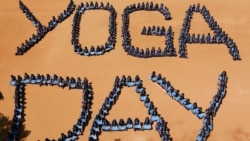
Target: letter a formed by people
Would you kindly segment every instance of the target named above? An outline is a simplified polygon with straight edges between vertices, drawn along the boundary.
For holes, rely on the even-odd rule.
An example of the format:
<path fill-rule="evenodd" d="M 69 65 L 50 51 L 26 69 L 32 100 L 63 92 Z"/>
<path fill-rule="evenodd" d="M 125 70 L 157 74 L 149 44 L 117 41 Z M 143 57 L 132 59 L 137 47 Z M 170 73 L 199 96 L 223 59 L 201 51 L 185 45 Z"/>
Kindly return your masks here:
<path fill-rule="evenodd" d="M 164 141 L 170 141 L 171 139 L 169 132 L 169 130 L 167 127 L 167 123 L 164 119 L 164 118 L 159 115 L 161 114 L 158 114 L 157 109 L 147 95 L 144 87 L 143 86 L 142 81 L 139 77 L 138 74 L 133 81 L 130 76 L 124 76 L 120 79 L 118 76 L 116 77 L 113 89 L 110 91 L 109 96 L 105 99 L 103 104 L 101 108 L 93 121 L 91 131 L 89 136 L 89 140 L 93 140 L 95 141 L 99 140 L 99 135 L 104 132 L 109 131 L 109 132 L 120 131 L 126 131 L 130 129 L 134 129 L 134 131 L 152 130 L 153 128 L 152 126 L 155 121 L 156 125 L 155 129 L 159 134 L 160 138 Z M 129 117 L 126 119 L 118 119 L 120 120 L 113 119 L 112 121 L 108 121 L 106 118 L 109 114 L 109 112 L 112 108 L 118 102 L 119 96 L 121 93 L 122 88 L 127 86 L 128 87 L 135 87 L 135 92 L 140 95 L 139 96 L 138 100 L 144 103 L 144 105 L 148 112 L 149 116 L 150 117 L 145 117 L 144 121 L 142 122 L 137 118 L 133 119 L 133 120 Z"/>
<path fill-rule="evenodd" d="M 186 44 L 196 43 L 203 44 L 225 44 L 229 50 L 229 52 L 233 58 L 233 60 L 240 60 L 239 50 L 238 49 L 236 44 L 233 40 L 233 39 L 228 36 L 217 23 L 212 16 L 209 11 L 204 4 L 201 8 L 199 3 L 196 5 L 190 5 L 186 13 L 180 33 L 179 40 L 179 51 L 180 57 L 186 58 L 187 57 L 187 53 Z M 211 30 L 215 33 L 212 37 L 209 32 L 206 36 L 204 33 L 201 37 L 200 34 L 196 35 L 194 34 L 190 35 L 189 31 L 191 27 L 191 22 L 193 15 L 194 11 L 201 14 Z"/>

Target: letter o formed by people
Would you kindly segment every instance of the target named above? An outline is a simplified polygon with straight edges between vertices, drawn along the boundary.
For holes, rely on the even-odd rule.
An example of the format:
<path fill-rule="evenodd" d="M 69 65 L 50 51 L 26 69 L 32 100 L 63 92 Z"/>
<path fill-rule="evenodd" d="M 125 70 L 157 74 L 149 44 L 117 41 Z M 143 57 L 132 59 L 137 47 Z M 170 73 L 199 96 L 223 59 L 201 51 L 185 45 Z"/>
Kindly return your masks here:
<path fill-rule="evenodd" d="M 88 2 L 85 4 L 81 3 L 78 7 L 74 17 L 72 28 L 72 38 L 71 42 L 74 47 L 74 50 L 77 54 L 85 56 L 97 56 L 102 55 L 106 52 L 108 52 L 113 49 L 114 49 L 116 40 L 116 20 L 117 14 L 113 6 L 108 3 L 105 5 L 101 2 L 99 5 L 96 1 L 96 3 L 90 2 L 90 5 Z M 80 29 L 81 18 L 84 13 L 87 10 L 105 10 L 110 12 L 109 21 L 109 36 L 105 45 L 98 46 L 95 48 L 92 46 L 90 49 L 90 50 L 86 47 L 83 49 L 81 44 L 79 43 Z"/>

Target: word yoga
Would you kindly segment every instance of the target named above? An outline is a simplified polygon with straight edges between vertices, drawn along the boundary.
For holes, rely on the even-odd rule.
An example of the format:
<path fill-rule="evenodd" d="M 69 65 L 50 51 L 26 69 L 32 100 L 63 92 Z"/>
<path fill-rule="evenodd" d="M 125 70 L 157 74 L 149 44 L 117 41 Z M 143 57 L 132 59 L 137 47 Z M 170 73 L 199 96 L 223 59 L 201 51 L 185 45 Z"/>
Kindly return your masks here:
<path fill-rule="evenodd" d="M 38 75 L 24 73 L 24 77 L 11 75 L 10 85 L 15 86 L 15 107 L 11 131 L 9 135 L 9 141 L 17 141 L 20 134 L 20 130 L 23 126 L 25 109 L 25 91 L 28 85 L 52 86 L 57 86 L 61 88 L 77 89 L 82 91 L 83 95 L 81 112 L 77 121 L 67 133 L 61 133 L 61 135 L 58 139 L 58 141 L 71 141 L 78 140 L 79 136 L 83 134 L 85 128 L 88 124 L 92 116 L 94 118 L 89 136 L 89 141 L 95 141 L 99 140 L 99 136 L 104 132 L 120 132 L 130 130 L 142 131 L 155 129 L 159 134 L 162 141 L 171 141 L 172 139 L 167 124 L 167 120 L 159 114 L 153 102 L 149 97 L 143 84 L 141 79 L 138 74 L 133 78 L 129 76 L 116 77 L 112 89 L 104 101 L 97 115 L 93 116 L 91 113 L 92 101 L 94 97 L 94 92 L 90 82 L 89 82 L 87 78 L 81 79 L 80 77 L 76 78 L 70 77 L 63 78 L 56 75 L 46 75 L 36 74 Z M 169 80 L 153 71 L 150 77 L 151 80 L 165 90 L 167 95 L 168 95 L 186 109 L 188 110 L 199 119 L 203 119 L 203 124 L 196 138 L 197 141 L 204 141 L 208 138 L 210 133 L 213 129 L 213 120 L 226 94 L 227 82 L 227 75 L 224 70 L 219 76 L 218 90 L 210 103 L 210 106 L 204 111 L 198 105 L 196 102 L 192 102 L 176 89 L 174 87 Z M 124 87 L 135 87 L 135 90 L 138 95 L 138 100 L 144 103 L 145 108 L 148 112 L 148 116 L 145 117 L 144 121 L 141 121 L 137 118 L 133 119 L 129 117 L 126 119 L 114 119 L 110 121 L 106 118 L 112 108 L 118 101 Z M 56 140 L 46 138 L 45 141 Z"/>
<path fill-rule="evenodd" d="M 49 32 L 56 28 L 57 25 L 65 20 L 72 15 L 75 10 L 76 10 L 73 20 L 72 29 L 72 37 L 71 42 L 73 46 L 75 53 L 80 55 L 87 56 L 94 56 L 103 55 L 107 52 L 111 51 L 115 46 L 116 40 L 117 26 L 116 21 L 117 13 L 114 7 L 110 3 L 104 4 L 103 2 L 97 3 L 99 2 L 82 3 L 76 8 L 76 6 L 72 0 L 70 1 L 66 9 L 56 17 L 54 15 L 50 21 L 49 21 L 47 26 L 41 24 L 41 22 L 37 19 L 23 2 L 19 0 L 19 7 L 29 20 L 33 23 L 37 30 L 37 34 L 32 34 L 32 36 L 23 43 L 17 49 L 16 55 L 22 55 L 42 40 L 47 34 Z M 188 55 L 186 46 L 189 44 L 225 44 L 229 50 L 230 55 L 233 57 L 233 60 L 240 60 L 239 51 L 236 44 L 217 23 L 217 22 L 210 13 L 208 9 L 203 5 L 201 7 L 199 3 L 196 5 L 190 5 L 186 12 L 180 32 L 179 41 L 179 48 L 178 53 L 182 58 L 186 58 Z M 143 49 L 134 46 L 130 43 L 132 41 L 129 29 L 130 14 L 132 14 L 137 11 L 142 11 L 157 12 L 163 16 L 165 20 L 172 20 L 170 11 L 164 4 L 160 4 L 151 2 L 141 2 L 143 3 L 133 4 L 125 7 L 122 16 L 122 45 L 125 52 L 129 55 L 140 58 L 161 57 L 169 56 L 170 57 L 177 56 L 176 50 L 173 43 L 174 37 L 171 25 L 167 29 L 163 26 L 142 27 L 142 31 L 141 34 L 145 36 L 165 36 L 165 48 L 161 48 L 155 49 L 154 47 Z M 109 21 L 109 35 L 107 39 L 107 42 L 102 45 L 88 47 L 83 48 L 81 43 L 79 43 L 80 33 L 80 26 L 82 15 L 86 12 L 92 10 L 102 10 L 110 12 Z M 189 31 L 191 27 L 191 22 L 194 12 L 200 13 L 211 30 L 213 31 L 214 35 L 210 35 L 210 33 L 201 35 L 199 34 L 190 34 Z"/>

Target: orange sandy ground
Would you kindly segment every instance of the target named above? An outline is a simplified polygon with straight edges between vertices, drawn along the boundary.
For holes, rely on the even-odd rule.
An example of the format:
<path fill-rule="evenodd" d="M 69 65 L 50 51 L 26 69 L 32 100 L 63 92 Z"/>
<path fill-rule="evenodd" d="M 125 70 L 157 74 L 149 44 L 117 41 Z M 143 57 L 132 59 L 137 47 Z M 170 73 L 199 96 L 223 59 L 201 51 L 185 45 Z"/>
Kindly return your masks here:
<path fill-rule="evenodd" d="M 178 89 L 194 102 L 206 109 L 217 90 L 218 75 L 225 69 L 228 75 L 228 87 L 226 96 L 214 120 L 214 130 L 210 133 L 209 141 L 250 141 L 250 115 L 249 111 L 250 101 L 250 56 L 249 51 L 250 27 L 250 4 L 248 0 L 237 1 L 233 0 L 211 0 L 207 1 L 195 0 L 172 1 L 154 0 L 155 3 L 163 3 L 170 9 L 173 19 L 169 21 L 163 20 L 163 16 L 155 12 L 135 12 L 131 14 L 130 27 L 132 38 L 132 43 L 143 48 L 150 47 L 164 47 L 164 37 L 147 37 L 139 35 L 143 26 L 159 25 L 167 27 L 171 25 L 175 33 L 174 45 L 178 51 L 178 38 L 185 12 L 190 4 L 204 3 L 220 26 L 238 45 L 242 61 L 233 61 L 225 45 L 187 45 L 189 58 L 185 59 L 177 57 L 169 57 L 141 59 L 126 55 L 121 46 L 121 15 L 126 5 L 140 2 L 144 0 L 130 0 L 126 1 L 108 0 L 115 8 L 118 14 L 117 19 L 118 27 L 116 49 L 102 56 L 94 57 L 86 57 L 75 54 L 71 42 L 71 27 L 73 15 L 60 24 L 32 49 L 22 56 L 15 56 L 16 48 L 36 31 L 32 24 L 19 9 L 18 0 L 9 1 L 0 1 L 0 48 L 1 52 L 0 59 L 0 89 L 4 96 L 4 100 L 0 102 L 0 111 L 12 119 L 14 104 L 13 94 L 15 89 L 9 85 L 10 74 L 23 76 L 24 73 L 57 74 L 61 76 L 87 77 L 89 81 L 93 83 L 94 94 L 92 119 L 86 129 L 84 135 L 80 136 L 80 141 L 87 141 L 90 127 L 104 100 L 112 88 L 115 76 L 129 75 L 133 77 L 137 74 L 141 77 L 149 95 L 160 113 L 168 123 L 171 135 L 175 141 L 194 141 L 202 124 L 202 120 L 197 119 L 191 112 L 185 109 L 165 94 L 163 90 L 148 79 L 153 70 L 161 74 L 171 81 L 174 87 Z M 47 137 L 57 139 L 62 132 L 66 133 L 76 122 L 80 114 L 82 95 L 80 90 L 61 89 L 57 87 L 43 87 L 28 85 L 26 92 L 27 102 L 25 112 L 25 128 L 27 135 L 24 140 L 30 141 L 43 140 Z M 80 39 L 83 46 L 103 44 L 108 36 L 108 12 L 98 11 L 87 11 L 83 17 L 81 25 Z M 108 116 L 108 120 L 132 117 L 138 117 L 142 122 L 147 115 L 147 111 L 139 100 L 139 96 L 134 92 L 134 88 L 124 88 L 120 97 Z M 22 0 L 40 21 L 46 25 L 53 15 L 57 16 L 67 6 L 68 1 L 55 0 L 51 1 L 30 0 Z M 100 137 L 100 141 L 112 141 L 116 139 L 123 141 L 160 141 L 158 134 L 155 130 L 150 131 L 136 132 L 131 130 L 124 132 L 104 132 Z M 190 33 L 212 33 L 200 14 L 195 13 L 191 25 Z M 83 1 L 73 0 L 77 5 Z"/>

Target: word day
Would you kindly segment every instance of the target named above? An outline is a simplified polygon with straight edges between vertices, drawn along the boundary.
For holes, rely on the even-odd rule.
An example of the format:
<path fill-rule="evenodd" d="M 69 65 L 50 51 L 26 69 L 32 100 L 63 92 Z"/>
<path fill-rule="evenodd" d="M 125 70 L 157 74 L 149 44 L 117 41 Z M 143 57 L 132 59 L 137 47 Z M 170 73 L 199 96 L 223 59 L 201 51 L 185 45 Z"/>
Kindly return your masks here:
<path fill-rule="evenodd" d="M 153 130 L 154 127 L 163 141 L 171 141 L 172 139 L 169 128 L 167 126 L 167 120 L 158 113 L 157 109 L 147 93 L 142 81 L 138 74 L 133 80 L 131 76 L 123 76 L 121 77 L 117 76 L 114 81 L 113 88 L 105 99 L 102 106 L 97 115 L 93 116 L 92 114 L 91 108 L 94 103 L 92 103 L 94 96 L 94 92 L 91 84 L 87 78 L 81 79 L 79 76 L 77 79 L 67 76 L 65 79 L 59 76 L 46 74 L 47 75 L 36 74 L 38 75 L 24 73 L 24 77 L 11 75 L 10 85 L 15 86 L 15 106 L 12 127 L 9 137 L 9 141 L 13 141 L 17 140 L 20 133 L 20 130 L 24 121 L 25 101 L 25 91 L 28 85 L 53 86 L 57 86 L 63 88 L 67 87 L 70 89 L 77 89 L 81 90 L 83 94 L 82 98 L 82 110 L 76 124 L 74 124 L 71 130 L 66 133 L 62 133 L 58 140 L 61 141 L 67 141 L 78 140 L 79 136 L 83 134 L 85 128 L 88 124 L 91 117 L 94 117 L 89 137 L 89 141 L 97 141 L 102 132 L 126 131 L 132 129 L 136 131 Z M 226 72 L 224 70 L 219 76 L 219 80 L 217 92 L 210 103 L 210 106 L 204 111 L 198 105 L 196 102 L 192 102 L 182 93 L 173 87 L 170 81 L 153 71 L 150 77 L 150 80 L 160 86 L 166 93 L 168 95 L 186 109 L 188 110 L 199 119 L 203 119 L 203 123 L 196 139 L 198 141 L 202 141 L 206 140 L 213 129 L 213 120 L 226 94 L 227 76 Z M 106 118 L 113 106 L 115 106 L 124 87 L 135 87 L 135 91 L 138 95 L 139 101 L 143 102 L 145 107 L 148 112 L 148 115 L 142 123 L 138 118 L 132 119 L 129 117 L 126 119 L 114 119 L 110 121 Z M 46 138 L 45 141 L 55 140 Z"/>

